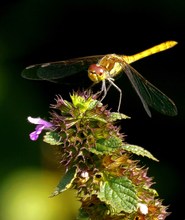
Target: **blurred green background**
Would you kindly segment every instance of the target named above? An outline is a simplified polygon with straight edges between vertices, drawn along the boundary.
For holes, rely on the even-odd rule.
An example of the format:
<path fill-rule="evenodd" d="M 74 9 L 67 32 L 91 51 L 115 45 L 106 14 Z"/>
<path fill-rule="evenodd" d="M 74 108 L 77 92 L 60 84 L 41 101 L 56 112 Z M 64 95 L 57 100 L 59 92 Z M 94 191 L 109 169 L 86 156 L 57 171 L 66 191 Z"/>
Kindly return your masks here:
<path fill-rule="evenodd" d="M 55 0 L 51 1 L 45 0 L 15 0 L 13 1 L 1 1 L 0 6 L 0 114 L 1 118 L 0 191 L 0 220 L 59 220 L 63 219 L 67 220 L 74 219 L 79 205 L 75 200 L 74 192 L 70 191 L 52 199 L 48 198 L 57 184 L 63 172 L 56 160 L 56 155 L 49 146 L 43 144 L 41 138 L 36 142 L 30 142 L 28 134 L 32 131 L 34 126 L 28 124 L 26 118 L 30 115 L 34 117 L 38 116 L 47 118 L 50 104 L 56 94 L 61 94 L 64 98 L 68 98 L 68 93 L 72 91 L 73 87 L 59 85 L 46 82 L 29 81 L 21 78 L 21 71 L 30 64 L 60 60 L 89 55 L 113 53 L 122 54 L 134 54 L 166 40 L 175 40 L 179 42 L 177 46 L 167 51 L 144 59 L 132 65 L 145 77 L 174 100 L 178 108 L 179 113 L 177 117 L 167 117 L 152 111 L 153 116 L 151 120 L 145 113 L 139 100 L 134 93 L 128 82 L 124 77 L 119 79 L 118 84 L 123 90 L 122 112 L 130 115 L 132 119 L 122 123 L 122 131 L 128 135 L 127 142 L 145 147 L 161 161 L 157 163 L 141 158 L 142 164 L 150 167 L 149 175 L 154 177 L 155 184 L 154 188 L 158 190 L 160 198 L 164 200 L 163 205 L 169 205 L 169 211 L 173 213 L 166 219 L 184 219 L 184 162 L 183 151 L 184 147 L 185 97 L 185 67 L 184 63 L 185 35 L 185 2 L 181 0 L 147 1 L 108 1 L 89 1 Z M 104 102 L 109 104 L 110 109 L 117 110 L 118 94 L 113 88 Z"/>

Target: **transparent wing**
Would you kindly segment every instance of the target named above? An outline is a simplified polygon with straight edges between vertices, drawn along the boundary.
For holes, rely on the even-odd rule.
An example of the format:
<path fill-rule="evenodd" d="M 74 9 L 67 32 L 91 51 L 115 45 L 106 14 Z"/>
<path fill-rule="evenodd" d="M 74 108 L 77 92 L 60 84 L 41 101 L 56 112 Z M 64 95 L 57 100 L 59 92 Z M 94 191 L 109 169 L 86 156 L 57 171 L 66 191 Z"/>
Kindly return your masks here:
<path fill-rule="evenodd" d="M 125 61 L 124 63 L 124 67 L 125 65 L 124 71 L 129 79 L 136 92 L 141 100 L 144 107 L 149 116 L 151 117 L 151 115 L 148 105 L 161 113 L 162 113 L 166 115 L 173 116 L 177 115 L 177 109 L 173 101 L 157 88 L 148 81 L 141 75 L 132 67 L 128 64 Z"/>
<path fill-rule="evenodd" d="M 88 68 L 89 64 L 96 63 L 99 59 L 103 57 L 103 55 L 98 55 L 94 56 L 90 56 L 72 59 L 70 60 L 62 61 L 47 63 L 43 63 L 30 66 L 29 66 L 23 70 L 22 75 L 23 77 L 27 79 L 38 80 L 45 80 L 52 81 L 56 82 L 58 78 L 59 79 L 66 78 L 64 77 L 70 76 Z"/>

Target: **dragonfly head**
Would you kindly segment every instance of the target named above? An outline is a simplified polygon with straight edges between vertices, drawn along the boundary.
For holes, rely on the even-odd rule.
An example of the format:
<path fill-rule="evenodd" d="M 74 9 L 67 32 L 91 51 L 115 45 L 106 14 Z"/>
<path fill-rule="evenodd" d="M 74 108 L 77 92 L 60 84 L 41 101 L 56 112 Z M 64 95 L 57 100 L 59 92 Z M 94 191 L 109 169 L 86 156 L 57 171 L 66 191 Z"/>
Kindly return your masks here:
<path fill-rule="evenodd" d="M 106 79 L 106 75 L 107 71 L 106 68 L 103 67 L 97 64 L 91 64 L 88 69 L 88 76 L 93 82 L 98 83 L 103 80 Z"/>

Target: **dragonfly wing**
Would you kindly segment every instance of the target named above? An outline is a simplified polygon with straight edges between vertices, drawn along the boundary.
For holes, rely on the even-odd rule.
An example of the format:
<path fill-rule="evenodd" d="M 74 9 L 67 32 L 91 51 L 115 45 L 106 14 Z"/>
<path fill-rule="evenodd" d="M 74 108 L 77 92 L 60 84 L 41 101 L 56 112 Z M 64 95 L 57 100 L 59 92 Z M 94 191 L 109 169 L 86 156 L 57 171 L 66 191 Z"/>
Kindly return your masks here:
<path fill-rule="evenodd" d="M 40 64 L 35 65 L 29 66 L 24 69 L 21 74 L 23 78 L 34 80 L 42 80 L 38 75 L 38 70 L 40 66 Z"/>
<path fill-rule="evenodd" d="M 87 69 L 90 64 L 95 63 L 101 58 L 104 56 L 102 55 L 99 55 L 95 56 L 90 56 L 72 59 L 70 60 L 54 62 L 49 63 L 45 63 L 33 65 L 28 67 L 23 70 L 22 75 L 25 78 L 35 80 L 40 80 L 57 81 L 57 79 L 66 78 L 64 77 L 70 76 L 83 70 Z"/>
<path fill-rule="evenodd" d="M 177 115 L 177 109 L 173 101 L 157 88 L 148 81 L 137 72 L 134 68 L 127 64 L 123 64 L 125 65 L 124 71 L 129 79 L 136 92 L 141 100 L 144 107 L 148 115 L 151 117 L 151 113 L 148 106 L 149 106 L 162 113 L 166 115 L 173 116 Z"/>

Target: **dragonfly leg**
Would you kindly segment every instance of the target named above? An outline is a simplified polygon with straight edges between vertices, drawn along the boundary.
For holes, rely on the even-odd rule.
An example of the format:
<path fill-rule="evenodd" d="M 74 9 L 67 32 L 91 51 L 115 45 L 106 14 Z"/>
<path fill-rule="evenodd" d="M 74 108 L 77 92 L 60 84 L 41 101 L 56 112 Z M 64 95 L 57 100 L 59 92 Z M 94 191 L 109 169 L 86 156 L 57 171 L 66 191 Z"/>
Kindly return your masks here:
<path fill-rule="evenodd" d="M 102 84 L 100 93 L 104 92 L 103 93 L 103 97 L 102 95 L 101 101 L 104 99 L 107 94 L 107 89 L 105 80 L 102 80 Z M 108 89 L 109 89 L 109 88 L 108 87 Z"/>
<path fill-rule="evenodd" d="M 111 78 L 106 79 L 108 80 L 110 84 L 108 85 L 112 86 L 111 85 L 115 87 L 119 92 L 120 94 L 118 107 L 117 111 L 119 112 L 120 110 L 122 98 L 122 90 L 115 84 Z M 109 86 L 109 88 L 110 88 L 110 87 Z"/>

